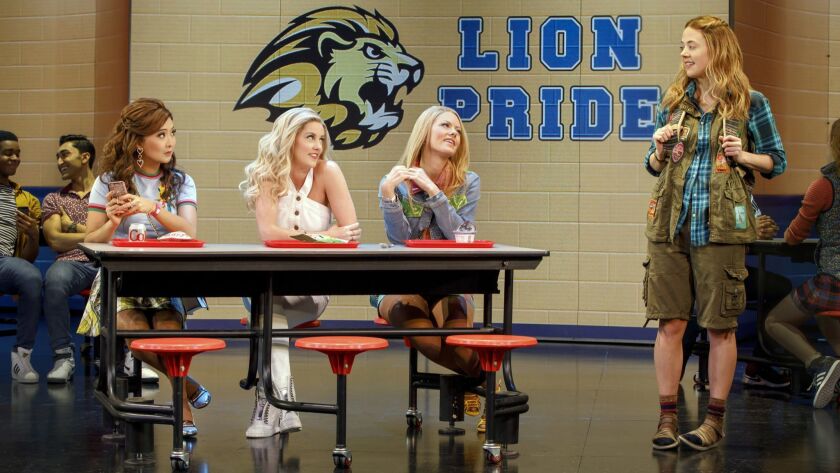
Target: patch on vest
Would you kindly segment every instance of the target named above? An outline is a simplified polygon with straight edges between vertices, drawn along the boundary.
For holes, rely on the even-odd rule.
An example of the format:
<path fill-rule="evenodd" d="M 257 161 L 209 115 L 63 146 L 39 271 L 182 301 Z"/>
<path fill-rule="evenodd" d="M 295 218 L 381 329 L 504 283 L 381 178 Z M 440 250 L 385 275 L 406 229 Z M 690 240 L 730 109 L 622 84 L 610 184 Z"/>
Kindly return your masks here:
<path fill-rule="evenodd" d="M 715 162 L 714 173 L 729 173 L 730 167 L 727 159 L 724 154 L 719 152 L 716 157 Z"/>
<path fill-rule="evenodd" d="M 675 145 L 671 153 L 671 157 L 673 162 L 675 163 L 679 162 L 682 158 L 684 154 L 684 143 L 681 141 Z"/>
<path fill-rule="evenodd" d="M 653 220 L 655 216 L 657 201 L 657 199 L 651 199 L 649 202 L 648 210 L 647 215 L 648 220 Z"/>
<path fill-rule="evenodd" d="M 747 217 L 746 208 L 745 204 L 736 204 L 733 209 L 734 215 L 735 225 L 735 229 L 742 230 L 747 229 Z"/>

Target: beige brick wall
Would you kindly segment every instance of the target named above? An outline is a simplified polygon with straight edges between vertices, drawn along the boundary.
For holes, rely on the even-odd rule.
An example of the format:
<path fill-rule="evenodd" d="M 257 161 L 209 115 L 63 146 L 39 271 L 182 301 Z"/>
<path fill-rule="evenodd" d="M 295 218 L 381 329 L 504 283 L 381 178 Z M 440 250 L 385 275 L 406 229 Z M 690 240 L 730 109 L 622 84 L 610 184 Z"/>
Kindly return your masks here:
<path fill-rule="evenodd" d="M 571 112 L 568 87 L 575 85 L 606 85 L 617 100 L 621 84 L 666 85 L 677 67 L 677 47 L 685 20 L 702 12 L 726 16 L 728 1 L 673 1 L 664 6 L 655 1 L 516 2 L 463 0 L 426 2 L 362 1 L 361 7 L 377 10 L 393 22 L 407 51 L 424 61 L 425 77 L 419 87 L 406 98 L 404 121 L 374 148 L 333 153 L 349 182 L 367 242 L 385 241 L 376 198 L 377 181 L 398 159 L 415 118 L 424 108 L 437 102 L 438 85 L 473 85 L 482 95 L 482 113 L 474 122 L 465 124 L 471 141 L 473 169 L 482 176 L 482 196 L 478 216 L 481 238 L 553 251 L 537 271 L 517 273 L 515 300 L 517 321 L 535 323 L 641 326 L 640 287 L 645 197 L 653 181 L 639 166 L 646 143 L 618 141 L 617 135 L 597 144 L 568 141 Z M 256 54 L 296 16 L 319 7 L 346 4 L 340 1 L 185 0 L 172 5 L 156 0 L 134 0 L 131 21 L 131 97 L 153 95 L 164 99 L 174 112 L 180 135 L 178 154 L 181 165 L 197 180 L 200 202 L 200 235 L 211 242 L 257 241 L 253 217 L 246 214 L 236 186 L 242 176 L 242 169 L 254 156 L 257 139 L 270 128 L 264 109 L 231 110 L 242 91 L 243 76 Z M 540 121 L 539 86 L 561 85 L 567 88 L 562 114 L 566 138 L 559 142 L 490 142 L 484 137 L 488 121 L 487 86 L 506 84 L 521 85 L 532 96 L 531 123 L 536 131 Z M 641 72 L 591 72 L 588 63 L 593 41 L 589 27 L 590 15 L 637 14 L 644 14 L 640 42 L 643 59 Z M 539 26 L 548 15 L 573 15 L 583 24 L 583 62 L 574 72 L 550 73 L 539 62 Z M 458 72 L 458 16 L 484 16 L 483 46 L 499 50 L 502 64 L 499 72 Z M 503 64 L 507 49 L 506 17 L 526 15 L 533 19 L 530 43 L 533 67 L 530 72 L 507 72 Z M 335 297 L 326 315 L 327 319 L 371 319 L 374 315 L 364 297 Z M 214 299 L 210 317 L 232 318 L 244 313 L 236 299 Z M 501 298 L 494 299 L 495 317 L 501 317 Z"/>
<path fill-rule="evenodd" d="M 840 116 L 840 77 L 840 61 L 834 53 L 840 53 L 840 37 L 837 28 L 840 23 L 840 1 L 806 0 L 795 2 L 780 2 L 761 0 L 736 0 L 735 5 L 736 30 L 745 54 L 745 66 L 753 87 L 765 93 L 771 101 L 787 153 L 789 167 L 786 173 L 771 181 L 759 181 L 756 192 L 768 194 L 803 194 L 811 182 L 819 176 L 818 169 L 828 161 L 828 139 L 831 122 Z"/>
<path fill-rule="evenodd" d="M 236 189 L 245 164 L 253 158 L 257 139 L 270 128 L 263 109 L 232 111 L 246 71 L 256 54 L 297 15 L 324 6 L 361 4 L 366 10 L 377 10 L 394 23 L 407 50 L 425 63 L 425 76 L 419 87 L 406 98 L 404 122 L 374 148 L 336 152 L 334 156 L 346 174 L 368 242 L 385 241 L 374 189 L 379 178 L 398 159 L 416 115 L 437 100 L 438 85 L 473 85 L 482 95 L 482 114 L 466 127 L 471 139 L 473 169 L 482 176 L 483 194 L 478 213 L 481 238 L 553 251 L 537 271 L 517 273 L 515 305 L 518 322 L 636 326 L 642 322 L 639 278 L 646 240 L 641 232 L 647 195 L 653 181 L 639 165 L 646 143 L 618 141 L 617 133 L 603 142 L 574 142 L 567 139 L 572 116 L 568 88 L 574 85 L 606 85 L 617 100 L 620 85 L 667 85 L 677 67 L 677 47 L 685 20 L 702 13 L 726 17 L 730 1 L 585 0 L 580 2 L 479 0 L 350 2 L 318 0 L 134 0 L 130 2 L 107 0 L 4 0 L 0 20 L 0 128 L 19 133 L 25 157 L 16 179 L 29 185 L 56 185 L 60 182 L 53 160 L 58 135 L 76 131 L 91 135 L 99 146 L 128 97 L 153 96 L 165 99 L 175 114 L 179 132 L 178 154 L 181 164 L 198 181 L 200 199 L 200 236 L 211 242 L 257 241 L 253 217 L 247 214 Z M 840 115 L 840 0 L 805 0 L 798 2 L 735 0 L 736 31 L 745 49 L 747 71 L 754 86 L 770 96 L 791 162 L 788 175 L 759 187 L 761 193 L 801 193 L 826 157 L 829 122 Z M 561 142 L 491 142 L 484 138 L 488 121 L 487 86 L 504 84 L 524 86 L 535 103 L 540 85 L 558 85 L 567 88 L 562 113 L 566 137 Z M 533 67 L 529 72 L 484 72 L 459 72 L 456 66 L 459 16 L 482 16 L 486 23 L 481 46 L 499 51 L 502 63 L 507 53 L 506 17 L 529 16 L 533 19 L 530 45 Z M 590 71 L 588 59 L 593 47 L 589 29 L 590 15 L 642 14 L 642 71 Z M 573 72 L 549 72 L 539 62 L 539 26 L 547 16 L 575 16 L 583 26 L 583 63 Z M 327 318 L 373 318 L 363 297 L 336 297 L 328 311 Z M 237 300 L 214 298 L 210 318 L 235 318 L 243 313 Z M 531 108 L 531 125 L 539 127 L 540 104 Z M 495 299 L 495 314 L 500 316 L 501 299 Z"/>
<path fill-rule="evenodd" d="M 0 129 L 14 131 L 19 137 L 22 150 L 22 161 L 14 180 L 26 186 L 53 186 L 62 183 L 55 165 L 55 155 L 60 134 L 85 133 L 100 146 L 113 124 L 115 114 L 125 103 L 128 95 L 127 48 L 128 3 L 103 0 L 4 0 L 0 15 Z"/>

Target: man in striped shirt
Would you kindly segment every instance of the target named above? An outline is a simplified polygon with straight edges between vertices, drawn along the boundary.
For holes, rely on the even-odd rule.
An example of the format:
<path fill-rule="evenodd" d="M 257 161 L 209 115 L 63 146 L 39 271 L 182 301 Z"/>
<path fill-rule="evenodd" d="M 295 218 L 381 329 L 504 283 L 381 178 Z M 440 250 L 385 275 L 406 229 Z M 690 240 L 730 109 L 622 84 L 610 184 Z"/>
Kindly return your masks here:
<path fill-rule="evenodd" d="M 0 130 L 0 293 L 11 294 L 18 296 L 17 327 L 17 338 L 11 353 L 12 379 L 22 383 L 38 383 L 39 375 L 32 367 L 30 360 L 41 310 L 41 297 L 42 279 L 40 271 L 32 263 L 37 256 L 39 244 L 39 225 L 41 210 L 39 200 L 28 192 L 22 190 L 18 184 L 10 180 L 19 167 L 21 152 L 17 136 L 10 132 Z"/>

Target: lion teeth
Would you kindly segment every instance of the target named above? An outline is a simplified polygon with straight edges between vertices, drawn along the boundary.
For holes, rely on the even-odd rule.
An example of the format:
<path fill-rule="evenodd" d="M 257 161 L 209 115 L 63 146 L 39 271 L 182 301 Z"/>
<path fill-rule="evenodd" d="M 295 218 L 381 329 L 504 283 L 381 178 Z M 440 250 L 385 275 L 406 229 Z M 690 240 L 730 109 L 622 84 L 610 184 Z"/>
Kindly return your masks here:
<path fill-rule="evenodd" d="M 401 104 L 406 97 L 408 93 L 408 88 L 405 86 L 400 86 L 397 90 L 397 91 L 395 95 L 394 102 L 396 104 Z"/>

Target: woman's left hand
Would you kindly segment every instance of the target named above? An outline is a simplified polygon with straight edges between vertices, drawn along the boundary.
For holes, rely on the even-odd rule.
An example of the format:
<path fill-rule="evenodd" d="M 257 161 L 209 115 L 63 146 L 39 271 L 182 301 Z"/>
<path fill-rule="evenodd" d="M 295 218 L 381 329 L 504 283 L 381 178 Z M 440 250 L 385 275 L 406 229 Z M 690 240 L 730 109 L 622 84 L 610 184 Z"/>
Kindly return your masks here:
<path fill-rule="evenodd" d="M 149 199 L 140 196 L 132 195 L 128 208 L 125 215 L 127 216 L 129 215 L 138 214 L 142 213 L 147 214 L 155 210 L 156 206 L 155 202 Z"/>
<path fill-rule="evenodd" d="M 411 175 L 410 180 L 423 190 L 430 197 L 437 195 L 441 191 L 426 173 L 424 169 L 419 167 L 413 167 L 409 169 Z"/>
<path fill-rule="evenodd" d="M 726 156 L 730 158 L 737 163 L 742 164 L 743 162 L 743 155 L 742 142 L 740 138 L 736 136 L 725 136 L 718 138 L 721 144 L 721 148 Z"/>

